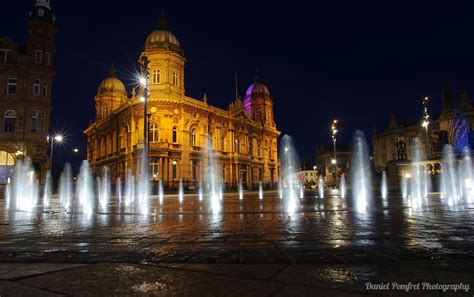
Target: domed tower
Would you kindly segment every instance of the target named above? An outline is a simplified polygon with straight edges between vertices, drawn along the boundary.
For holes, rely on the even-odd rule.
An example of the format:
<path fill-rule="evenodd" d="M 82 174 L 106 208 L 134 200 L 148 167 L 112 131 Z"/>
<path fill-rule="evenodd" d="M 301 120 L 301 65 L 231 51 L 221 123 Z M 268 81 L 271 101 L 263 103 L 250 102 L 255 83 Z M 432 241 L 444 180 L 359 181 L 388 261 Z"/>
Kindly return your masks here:
<path fill-rule="evenodd" d="M 275 125 L 273 115 L 273 101 L 270 94 L 269 90 L 266 85 L 261 82 L 261 77 L 257 71 L 255 78 L 255 80 L 253 84 L 249 86 L 246 92 L 244 100 L 243 105 L 247 113 L 253 120 L 261 122 L 266 125 L 274 127 Z"/>
<path fill-rule="evenodd" d="M 28 32 L 26 46 L 32 62 L 36 64 L 41 64 L 48 67 L 52 65 L 52 56 L 55 52 L 54 45 L 55 35 L 57 31 L 55 24 L 55 18 L 51 10 L 50 4 L 50 0 L 37 0 L 35 6 L 30 13 L 27 25 Z"/>
<path fill-rule="evenodd" d="M 154 31 L 148 36 L 139 62 L 145 57 L 149 59 L 149 76 L 148 87 L 150 91 L 150 100 L 156 99 L 158 94 L 163 93 L 168 93 L 180 95 L 184 95 L 184 67 L 186 60 L 182 49 L 176 36 L 168 30 L 168 23 L 164 14 L 161 14 L 158 29 Z"/>
<path fill-rule="evenodd" d="M 107 78 L 104 79 L 99 86 L 97 94 L 95 98 L 96 106 L 96 119 L 99 120 L 107 116 L 126 102 L 127 96 L 126 90 L 124 85 L 121 80 L 117 78 L 115 68 L 116 67 L 112 66 L 110 73 Z"/>

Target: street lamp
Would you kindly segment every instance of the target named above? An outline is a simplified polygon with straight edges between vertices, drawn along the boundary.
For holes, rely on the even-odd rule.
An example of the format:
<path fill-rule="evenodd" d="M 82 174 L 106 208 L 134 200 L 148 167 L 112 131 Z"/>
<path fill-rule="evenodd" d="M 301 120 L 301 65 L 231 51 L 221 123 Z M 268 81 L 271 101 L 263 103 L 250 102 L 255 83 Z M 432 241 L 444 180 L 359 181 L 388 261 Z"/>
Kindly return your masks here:
<path fill-rule="evenodd" d="M 332 120 L 331 129 L 333 143 L 334 157 L 331 161 L 331 162 L 334 166 L 335 180 L 335 185 L 337 189 L 338 187 L 338 176 L 337 160 L 336 141 L 336 136 L 338 131 L 337 127 L 338 121 L 337 119 Z"/>
<path fill-rule="evenodd" d="M 143 124 L 143 143 L 144 157 L 142 161 L 142 166 L 143 170 L 142 175 L 149 165 L 145 164 L 148 157 L 148 114 L 147 109 L 149 93 L 148 85 L 149 73 L 149 61 L 147 56 L 143 56 L 142 59 L 141 72 L 142 74 L 139 80 L 141 86 L 143 91 L 142 95 L 139 100 L 143 102 L 144 111 L 143 118 L 144 123 Z"/>
<path fill-rule="evenodd" d="M 430 145 L 430 140 L 428 131 L 430 122 L 429 117 L 430 119 L 430 116 L 428 112 L 428 105 L 430 97 L 426 96 L 423 98 L 422 105 L 423 103 L 423 114 L 421 126 L 425 129 L 426 149 L 426 156 L 429 157 Z"/>
<path fill-rule="evenodd" d="M 47 137 L 47 141 L 51 143 L 50 154 L 50 160 L 49 169 L 52 173 L 52 165 L 54 149 L 54 143 L 57 142 L 61 143 L 63 140 L 63 136 L 61 135 L 56 135 L 54 136 L 49 136 Z"/>

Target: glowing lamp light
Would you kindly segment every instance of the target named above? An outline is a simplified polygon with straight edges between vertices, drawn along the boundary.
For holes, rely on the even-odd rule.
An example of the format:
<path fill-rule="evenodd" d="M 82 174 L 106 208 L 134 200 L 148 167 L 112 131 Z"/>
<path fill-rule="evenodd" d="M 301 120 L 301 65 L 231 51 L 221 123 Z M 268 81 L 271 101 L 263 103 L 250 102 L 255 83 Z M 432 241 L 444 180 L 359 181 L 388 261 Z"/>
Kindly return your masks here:
<path fill-rule="evenodd" d="M 146 79 L 144 77 L 140 77 L 139 81 L 142 86 L 145 86 L 146 84 Z"/>
<path fill-rule="evenodd" d="M 331 161 L 331 165 L 332 163 L 333 165 L 337 163 L 337 160 L 336 159 L 332 159 Z"/>
<path fill-rule="evenodd" d="M 145 101 L 145 97 L 141 96 L 140 99 L 141 102 L 144 102 Z"/>
<path fill-rule="evenodd" d="M 413 176 L 409 173 L 405 173 L 404 177 L 408 179 L 412 177 Z"/>
<path fill-rule="evenodd" d="M 62 142 L 63 140 L 63 136 L 61 135 L 56 135 L 54 138 L 55 141 L 58 142 Z"/>
<path fill-rule="evenodd" d="M 78 153 L 79 151 L 79 149 L 78 148 L 74 148 L 73 151 L 74 153 Z"/>

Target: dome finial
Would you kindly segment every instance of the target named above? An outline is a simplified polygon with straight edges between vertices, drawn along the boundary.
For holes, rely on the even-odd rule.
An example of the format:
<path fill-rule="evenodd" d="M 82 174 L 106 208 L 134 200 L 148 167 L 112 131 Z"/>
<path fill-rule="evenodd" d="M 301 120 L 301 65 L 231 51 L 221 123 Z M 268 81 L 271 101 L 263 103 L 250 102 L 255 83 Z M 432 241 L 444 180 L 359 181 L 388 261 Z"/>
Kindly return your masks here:
<path fill-rule="evenodd" d="M 116 77 L 116 71 L 115 64 L 112 64 L 109 76 L 112 77 Z"/>
<path fill-rule="evenodd" d="M 35 5 L 36 7 L 38 6 L 42 6 L 50 10 L 51 10 L 50 4 L 50 0 L 37 0 Z"/>
<path fill-rule="evenodd" d="M 163 9 L 162 12 L 160 16 L 159 23 L 159 29 L 162 30 L 167 30 L 168 26 L 168 21 L 166 17 L 165 12 Z"/>
<path fill-rule="evenodd" d="M 259 71 L 257 67 L 256 69 L 255 78 L 255 82 L 261 82 L 261 76 Z"/>

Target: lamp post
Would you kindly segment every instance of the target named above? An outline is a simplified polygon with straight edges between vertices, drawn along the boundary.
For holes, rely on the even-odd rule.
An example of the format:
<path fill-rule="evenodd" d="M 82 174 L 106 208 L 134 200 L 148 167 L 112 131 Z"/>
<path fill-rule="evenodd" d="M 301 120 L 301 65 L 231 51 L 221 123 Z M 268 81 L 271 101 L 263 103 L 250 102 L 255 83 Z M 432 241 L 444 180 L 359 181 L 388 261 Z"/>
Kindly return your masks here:
<path fill-rule="evenodd" d="M 146 170 L 146 161 L 148 157 L 148 141 L 147 143 L 148 135 L 148 114 L 147 109 L 149 93 L 148 84 L 149 75 L 149 71 L 148 67 L 149 63 L 148 57 L 144 56 L 143 55 L 141 69 L 142 75 L 140 78 L 140 84 L 143 91 L 142 95 L 140 99 L 143 103 L 144 109 L 144 113 L 143 117 L 144 121 L 143 128 L 143 143 L 144 157 L 142 161 L 143 163 L 143 170 Z"/>
<path fill-rule="evenodd" d="M 425 130 L 426 150 L 426 156 L 427 158 L 431 156 L 429 156 L 430 148 L 430 140 L 428 131 L 430 122 L 429 120 L 430 116 L 428 112 L 428 105 L 430 97 L 426 96 L 422 100 L 423 108 L 422 126 Z"/>
<path fill-rule="evenodd" d="M 339 120 L 335 119 L 332 122 L 331 127 L 332 139 L 333 143 L 334 157 L 331 161 L 331 162 L 334 166 L 335 180 L 335 185 L 337 189 L 338 187 L 338 178 L 337 159 L 336 140 L 336 135 L 338 131 L 337 127 L 338 121 Z"/>
<path fill-rule="evenodd" d="M 50 154 L 50 158 L 49 169 L 51 173 L 52 171 L 53 158 L 54 148 L 54 143 L 57 142 L 61 143 L 63 140 L 63 136 L 61 135 L 57 135 L 53 136 L 49 136 L 47 137 L 47 141 L 51 143 Z"/>

